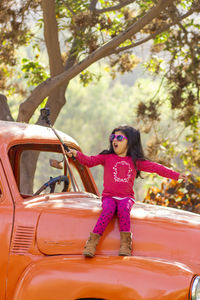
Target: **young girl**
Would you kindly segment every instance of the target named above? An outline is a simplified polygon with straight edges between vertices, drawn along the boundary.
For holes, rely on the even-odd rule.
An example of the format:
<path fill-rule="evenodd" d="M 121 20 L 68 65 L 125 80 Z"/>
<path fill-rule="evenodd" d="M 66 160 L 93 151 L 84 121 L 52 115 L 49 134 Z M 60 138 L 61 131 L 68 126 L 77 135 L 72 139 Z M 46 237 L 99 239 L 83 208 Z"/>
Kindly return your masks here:
<path fill-rule="evenodd" d="M 72 149 L 67 153 L 71 158 L 72 154 L 82 164 L 91 167 L 98 165 L 104 165 L 104 188 L 102 194 L 102 212 L 84 248 L 83 255 L 87 257 L 93 257 L 95 254 L 97 244 L 104 231 L 116 212 L 119 220 L 120 232 L 120 246 L 119 255 L 124 256 L 130 256 L 132 249 L 132 235 L 130 231 L 130 212 L 135 200 L 133 188 L 134 180 L 140 175 L 140 171 L 144 171 L 152 173 L 156 173 L 163 177 L 170 178 L 175 180 L 182 179 L 186 180 L 186 175 L 178 173 L 157 163 L 145 159 L 141 143 L 140 132 L 132 127 L 128 126 L 121 126 L 114 129 L 110 137 L 110 149 L 102 151 L 99 155 L 93 156 L 87 156 L 82 153 Z"/>

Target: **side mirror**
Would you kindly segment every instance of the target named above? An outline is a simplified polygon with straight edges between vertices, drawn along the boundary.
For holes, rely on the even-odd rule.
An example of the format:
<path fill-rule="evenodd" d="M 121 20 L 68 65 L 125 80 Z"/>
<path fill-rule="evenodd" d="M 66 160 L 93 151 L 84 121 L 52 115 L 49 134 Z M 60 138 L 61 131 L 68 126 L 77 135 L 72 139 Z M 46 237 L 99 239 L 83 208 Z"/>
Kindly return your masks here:
<path fill-rule="evenodd" d="M 53 167 L 59 169 L 63 169 L 63 167 L 62 162 L 64 161 L 58 161 L 54 159 L 50 159 L 49 162 L 51 167 Z"/>

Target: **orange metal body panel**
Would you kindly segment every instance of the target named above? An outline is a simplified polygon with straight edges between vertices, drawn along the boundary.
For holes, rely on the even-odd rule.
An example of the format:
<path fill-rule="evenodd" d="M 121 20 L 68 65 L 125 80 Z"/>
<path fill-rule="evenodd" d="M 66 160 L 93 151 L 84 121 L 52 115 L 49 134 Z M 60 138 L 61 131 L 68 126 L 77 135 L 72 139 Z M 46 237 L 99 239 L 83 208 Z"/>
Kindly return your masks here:
<path fill-rule="evenodd" d="M 93 259 L 85 259 L 79 256 L 50 258 L 31 264 L 24 273 L 16 289 L 14 300 L 36 300 L 34 299 L 43 300 L 67 299 L 90 298 L 92 293 L 94 298 L 128 300 L 134 299 L 141 300 L 151 300 L 155 299 L 160 300 L 177 300 L 188 299 L 188 291 L 185 287 L 190 284 L 191 276 L 191 272 L 175 264 L 171 264 L 165 261 L 138 257 L 96 257 Z"/>
<path fill-rule="evenodd" d="M 19 173 L 18 167 L 20 156 L 18 150 L 22 145 L 39 146 L 43 144 L 52 145 L 59 143 L 51 129 L 37 126 L 0 121 L 0 242 L 1 246 L 0 261 L 0 299 L 15 300 L 42 300 L 90 298 L 112 299 L 119 300 L 125 299 L 142 300 L 186 300 L 190 299 L 190 287 L 193 277 L 200 272 L 200 259 L 199 255 L 200 235 L 200 216 L 192 213 L 166 208 L 136 203 L 132 211 L 131 224 L 133 235 L 133 257 L 118 257 L 119 243 L 119 231 L 117 219 L 115 217 L 107 228 L 97 248 L 97 256 L 92 259 L 84 259 L 81 253 L 86 240 L 90 232 L 95 224 L 101 209 L 101 200 L 97 197 L 98 191 L 94 181 L 89 170 L 85 167 L 80 170 L 80 174 L 87 192 L 70 192 L 46 194 L 23 198 L 18 189 Z M 76 142 L 67 135 L 62 134 L 62 138 L 70 146 L 80 150 Z"/>
<path fill-rule="evenodd" d="M 4 175 L 4 170 L 2 166 L 1 159 L 0 161 L 0 188 L 2 193 L 0 197 L 0 252 L 0 281 L 1 285 L 0 292 L 0 299 L 5 299 L 6 283 L 7 277 L 7 273 L 9 254 L 10 243 L 12 230 L 13 220 L 13 211 L 14 211 L 12 199 L 7 183 L 7 179 Z M 1 152 L 1 147 L 0 150 Z"/>

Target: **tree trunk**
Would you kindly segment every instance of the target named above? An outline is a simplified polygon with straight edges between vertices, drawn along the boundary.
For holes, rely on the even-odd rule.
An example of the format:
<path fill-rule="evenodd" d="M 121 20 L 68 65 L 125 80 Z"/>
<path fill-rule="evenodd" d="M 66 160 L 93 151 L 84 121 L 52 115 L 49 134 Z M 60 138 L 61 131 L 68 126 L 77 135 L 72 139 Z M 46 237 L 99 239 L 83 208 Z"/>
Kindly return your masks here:
<path fill-rule="evenodd" d="M 0 120 L 9 121 L 14 121 L 10 112 L 10 111 L 9 107 L 7 103 L 7 99 L 6 96 L 5 96 L 2 94 L 0 94 Z"/>
<path fill-rule="evenodd" d="M 45 41 L 49 58 L 50 73 L 52 77 L 53 77 L 63 72 L 64 70 L 60 49 L 58 37 L 58 30 L 57 23 L 55 15 L 55 0 L 42 0 L 41 4 L 42 6 L 44 21 L 44 33 Z M 23 193 L 33 193 L 33 183 L 36 166 L 38 157 L 38 153 L 30 152 L 22 156 L 22 161 L 23 173 L 21 177 L 21 182 L 20 184 L 23 189 Z M 52 92 L 49 97 L 47 102 L 46 107 L 50 108 L 51 113 L 50 118 L 51 123 L 54 124 L 55 121 L 61 110 L 63 106 L 66 102 L 65 94 L 66 88 L 68 84 L 64 83 Z M 39 116 L 37 124 L 46 126 Z M 22 120 L 26 122 L 26 114 L 25 112 L 23 117 L 22 115 Z"/>

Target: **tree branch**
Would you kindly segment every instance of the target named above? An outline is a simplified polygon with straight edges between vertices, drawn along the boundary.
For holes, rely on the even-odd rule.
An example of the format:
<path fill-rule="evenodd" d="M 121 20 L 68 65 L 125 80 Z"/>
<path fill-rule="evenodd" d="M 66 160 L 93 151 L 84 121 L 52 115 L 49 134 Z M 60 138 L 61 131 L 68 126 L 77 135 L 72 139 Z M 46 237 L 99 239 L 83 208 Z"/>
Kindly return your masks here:
<path fill-rule="evenodd" d="M 52 77 L 64 72 L 64 70 L 58 37 L 58 27 L 55 14 L 55 0 L 42 0 L 41 5 L 42 5 L 44 22 L 44 35 L 49 59 L 50 73 Z M 47 103 L 48 107 L 51 107 L 51 122 L 53 125 L 61 109 L 66 101 L 65 97 L 66 83 L 54 91 L 49 94 L 48 102 Z M 26 122 L 27 118 L 27 110 L 22 111 L 20 108 L 17 120 L 21 122 Z M 40 117 L 36 124 L 40 124 L 41 122 Z M 33 115 L 29 115 L 29 119 Z"/>
<path fill-rule="evenodd" d="M 30 5 L 31 5 L 32 1 L 33 0 L 29 0 L 25 5 L 25 6 L 20 9 L 20 12 L 22 16 L 22 22 L 24 19 L 24 15 L 27 10 L 28 10 Z"/>
<path fill-rule="evenodd" d="M 91 5 L 90 6 L 90 10 L 94 12 L 95 13 L 99 14 L 112 11 L 120 9 L 127 5 L 132 3 L 136 1 L 134 0 L 128 0 L 124 1 L 119 1 L 121 2 L 117 5 L 101 9 L 97 9 L 95 8 L 96 6 L 97 1 L 92 1 Z"/>
<path fill-rule="evenodd" d="M 90 11 L 94 11 L 96 9 L 96 5 L 98 1 L 99 0 L 91 0 L 91 2 L 89 8 Z"/>
<path fill-rule="evenodd" d="M 75 38 L 74 41 L 73 41 L 69 56 L 66 62 L 65 66 L 65 70 L 67 70 L 72 67 L 75 63 L 77 58 L 77 54 L 75 54 L 75 52 L 76 46 L 77 42 Z"/>
<path fill-rule="evenodd" d="M 26 111 L 26 118 L 24 118 L 24 122 L 28 122 L 34 112 L 43 100 L 46 97 L 56 88 L 63 84 L 68 82 L 82 71 L 95 62 L 101 59 L 106 56 L 117 47 L 126 40 L 129 39 L 138 32 L 145 26 L 161 13 L 160 12 L 176 0 L 161 0 L 158 4 L 148 11 L 142 18 L 132 25 L 126 30 L 115 37 L 110 41 L 92 53 L 86 58 L 82 61 L 76 65 L 75 65 L 64 72 L 52 78 L 48 79 L 35 88 L 28 99 L 20 105 L 20 112 L 22 116 Z"/>
<path fill-rule="evenodd" d="M 193 79 L 194 79 L 197 90 L 197 98 L 199 101 L 199 88 L 198 77 L 198 73 L 196 67 L 196 60 L 195 53 L 193 45 L 189 40 L 188 37 L 189 33 L 181 23 L 182 22 L 178 22 L 178 24 L 183 31 L 184 33 L 186 42 L 190 50 L 192 64 L 193 66 L 193 72 L 191 72 L 191 75 L 193 75 Z M 194 76 L 193 74 L 194 72 Z"/>
<path fill-rule="evenodd" d="M 140 40 L 137 42 L 132 44 L 125 47 L 122 47 L 118 48 L 111 53 L 109 54 L 117 54 L 123 51 L 125 51 L 136 47 L 147 42 L 148 41 L 155 38 L 158 35 L 164 32 L 170 28 L 170 27 L 175 25 L 182 20 L 189 16 L 195 12 L 195 8 L 191 8 L 188 12 L 180 17 L 180 18 L 173 22 L 164 26 L 160 29 L 155 32 L 156 33 L 151 34 L 145 38 Z"/>
<path fill-rule="evenodd" d="M 68 4 L 67 2 L 62 1 L 62 2 L 66 7 L 72 14 L 73 15 L 75 16 L 76 14 L 71 8 Z"/>
<path fill-rule="evenodd" d="M 44 34 L 49 60 L 50 70 L 51 76 L 53 76 L 57 75 L 62 72 L 63 72 L 64 68 L 63 64 L 62 59 L 59 42 L 58 37 L 58 26 L 55 14 L 55 0 L 42 0 L 41 2 L 42 6 L 44 22 Z"/>
<path fill-rule="evenodd" d="M 50 71 L 51 77 L 55 76 L 63 72 L 64 69 L 58 36 L 58 26 L 56 18 L 56 13 L 55 0 L 42 0 L 42 5 L 44 20 L 44 34 L 49 60 Z M 62 84 L 59 88 L 54 90 L 49 96 L 46 106 L 51 109 L 51 117 L 50 115 L 51 122 L 53 125 L 58 115 L 63 106 L 66 102 L 65 93 L 66 88 L 66 84 Z M 37 123 L 41 122 L 40 117 Z"/>

